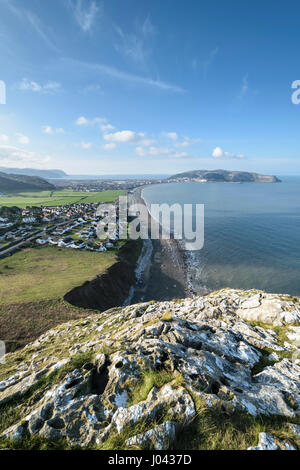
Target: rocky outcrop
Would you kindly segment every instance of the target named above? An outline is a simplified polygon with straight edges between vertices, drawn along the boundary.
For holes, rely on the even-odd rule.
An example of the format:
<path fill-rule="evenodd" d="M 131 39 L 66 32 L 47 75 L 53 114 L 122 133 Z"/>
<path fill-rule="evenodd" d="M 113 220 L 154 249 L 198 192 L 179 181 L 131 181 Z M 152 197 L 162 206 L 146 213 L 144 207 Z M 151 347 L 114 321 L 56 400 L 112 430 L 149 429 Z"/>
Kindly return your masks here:
<path fill-rule="evenodd" d="M 174 442 L 197 419 L 199 402 L 209 410 L 220 409 L 228 416 L 238 413 L 253 420 L 266 418 L 266 424 L 279 419 L 291 430 L 288 438 L 281 435 L 276 426 L 273 433 L 259 432 L 250 448 L 294 449 L 298 444 L 300 405 L 300 299 L 254 291 L 241 291 L 225 289 L 203 297 L 165 302 L 151 302 L 115 309 L 77 321 L 70 322 L 50 331 L 22 350 L 7 355 L 5 364 L 0 371 L 0 407 L 17 406 L 18 416 L 10 421 L 2 431 L 2 439 L 13 440 L 35 435 L 45 439 L 63 439 L 71 446 L 95 446 L 99 448 L 113 448 L 117 439 L 123 439 L 123 448 L 172 448 Z"/>
<path fill-rule="evenodd" d="M 254 447 L 251 447 L 247 450 L 297 450 L 295 446 L 286 441 L 276 438 L 266 433 L 260 433 L 259 436 L 259 441 L 258 445 Z"/>

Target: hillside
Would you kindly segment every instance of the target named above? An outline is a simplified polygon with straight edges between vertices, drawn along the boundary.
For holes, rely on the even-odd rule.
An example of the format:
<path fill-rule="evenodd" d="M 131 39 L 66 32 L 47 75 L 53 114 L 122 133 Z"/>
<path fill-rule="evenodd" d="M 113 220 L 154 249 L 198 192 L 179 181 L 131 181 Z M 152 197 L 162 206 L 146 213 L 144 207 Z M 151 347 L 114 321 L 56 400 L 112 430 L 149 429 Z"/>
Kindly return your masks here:
<path fill-rule="evenodd" d="M 214 170 L 195 170 L 177 174 L 170 177 L 167 179 L 174 181 L 187 180 L 192 181 L 205 180 L 208 182 L 238 182 L 240 183 L 245 182 L 266 183 L 270 183 L 281 182 L 276 176 L 266 175 L 241 171 Z"/>
<path fill-rule="evenodd" d="M 39 177 L 33 176 L 29 176 L 12 174 L 8 174 L 0 172 L 0 193 L 10 192 L 31 191 L 50 190 L 54 190 L 56 187 L 45 180 Z"/>
<path fill-rule="evenodd" d="M 16 168 L 11 168 L 1 167 L 0 165 L 0 172 L 2 172 L 8 174 L 12 174 L 30 176 L 35 176 L 47 179 L 48 178 L 63 178 L 67 176 L 67 174 L 62 170 L 56 170 L 58 169 L 50 170 L 43 170 L 27 168 L 22 169 Z"/>
<path fill-rule="evenodd" d="M 6 362 L 0 369 L 0 430 L 2 448 L 72 448 L 76 446 L 101 449 L 248 449 L 296 449 L 300 443 L 300 367 L 299 363 L 300 315 L 300 298 L 283 295 L 267 294 L 261 291 L 247 291 L 224 289 L 202 297 L 164 302 L 152 302 L 114 309 L 79 320 L 71 321 L 48 332 L 22 350 L 6 355 Z"/>

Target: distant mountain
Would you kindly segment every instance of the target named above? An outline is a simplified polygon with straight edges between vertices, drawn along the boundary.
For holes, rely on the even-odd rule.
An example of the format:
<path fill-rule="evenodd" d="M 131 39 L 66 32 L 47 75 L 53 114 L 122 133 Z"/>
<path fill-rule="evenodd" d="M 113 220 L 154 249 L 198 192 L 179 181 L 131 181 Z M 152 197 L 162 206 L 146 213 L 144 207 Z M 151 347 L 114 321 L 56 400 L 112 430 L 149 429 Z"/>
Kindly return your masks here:
<path fill-rule="evenodd" d="M 7 174 L 24 175 L 31 176 L 35 176 L 48 179 L 49 178 L 63 178 L 67 176 L 69 176 L 62 170 L 55 169 L 53 170 L 49 170 L 29 169 L 25 169 L 0 167 L 0 172 L 6 173 Z"/>
<path fill-rule="evenodd" d="M 29 191 L 54 190 L 55 186 L 51 184 L 47 181 L 39 177 L 33 176 L 20 175 L 12 174 L 7 174 L 0 171 L 0 193 L 12 192 Z"/>
<path fill-rule="evenodd" d="M 273 183 L 282 182 L 276 176 L 266 175 L 255 173 L 240 171 L 214 170 L 195 170 L 174 175 L 168 178 L 168 180 L 177 181 L 196 181 L 219 182 L 229 182 L 242 183 L 246 182 L 263 183 Z"/>

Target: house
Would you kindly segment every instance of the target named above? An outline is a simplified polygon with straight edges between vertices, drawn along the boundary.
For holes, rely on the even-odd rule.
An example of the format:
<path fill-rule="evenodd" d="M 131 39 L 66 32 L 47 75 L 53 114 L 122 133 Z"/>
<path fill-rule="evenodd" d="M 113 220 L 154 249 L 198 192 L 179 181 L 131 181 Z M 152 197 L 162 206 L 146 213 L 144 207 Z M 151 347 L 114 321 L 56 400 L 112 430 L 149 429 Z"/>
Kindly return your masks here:
<path fill-rule="evenodd" d="M 48 243 L 48 241 L 46 241 L 48 240 L 38 239 L 37 238 L 36 243 L 40 245 L 44 245 Z"/>

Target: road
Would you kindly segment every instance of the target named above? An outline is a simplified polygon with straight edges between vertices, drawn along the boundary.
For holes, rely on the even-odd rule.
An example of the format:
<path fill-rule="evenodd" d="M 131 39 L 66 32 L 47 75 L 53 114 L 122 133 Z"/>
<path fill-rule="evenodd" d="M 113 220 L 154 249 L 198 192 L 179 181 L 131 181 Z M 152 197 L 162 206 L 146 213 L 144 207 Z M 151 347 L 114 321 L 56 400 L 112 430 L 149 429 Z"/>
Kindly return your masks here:
<path fill-rule="evenodd" d="M 19 242 L 12 246 L 0 251 L 0 258 L 3 258 L 10 255 L 12 253 L 21 248 L 30 242 L 33 241 L 43 234 L 47 233 L 47 232 L 55 230 L 59 227 L 63 225 L 66 225 L 73 222 L 77 219 L 77 217 L 75 218 L 70 219 L 66 222 L 62 222 L 56 225 L 50 226 L 45 230 L 41 230 L 37 232 L 36 232 L 25 239 L 23 239 Z"/>

